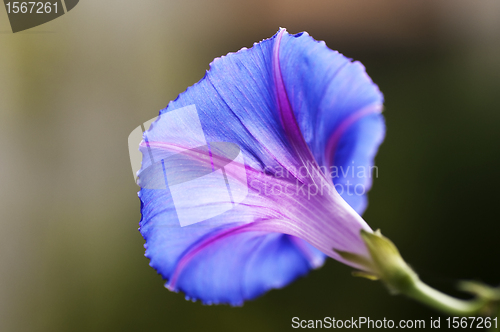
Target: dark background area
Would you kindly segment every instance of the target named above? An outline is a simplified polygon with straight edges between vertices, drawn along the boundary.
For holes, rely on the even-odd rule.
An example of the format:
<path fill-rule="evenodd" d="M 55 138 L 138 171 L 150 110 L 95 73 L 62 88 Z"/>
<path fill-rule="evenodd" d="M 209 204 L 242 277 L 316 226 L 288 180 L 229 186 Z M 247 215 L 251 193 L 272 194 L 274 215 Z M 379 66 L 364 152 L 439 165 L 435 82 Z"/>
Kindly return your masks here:
<path fill-rule="evenodd" d="M 380 283 L 351 277 L 351 269 L 330 259 L 322 268 L 280 290 L 275 290 L 241 307 L 207 306 L 186 301 L 183 295 L 169 292 L 144 255 L 143 240 L 137 230 L 140 217 L 140 205 L 128 157 L 127 136 L 137 125 L 153 117 L 182 91 L 202 78 L 212 59 L 272 36 L 281 25 L 293 33 L 304 31 L 351 58 L 362 62 L 385 96 L 386 138 L 375 161 L 380 171 L 370 194 L 365 220 L 395 242 L 404 257 L 428 284 L 456 295 L 455 282 L 461 279 L 475 279 L 494 284 L 500 283 L 498 206 L 500 197 L 500 6 L 498 1 L 395 1 L 262 1 L 109 1 L 85 0 L 65 16 L 25 32 L 12 34 L 5 11 L 0 10 L 0 171 L 3 176 L 0 194 L 0 331 L 290 331 L 292 317 L 307 319 L 366 317 L 373 319 L 426 319 L 439 317 L 437 313 L 405 298 L 390 295 Z"/>

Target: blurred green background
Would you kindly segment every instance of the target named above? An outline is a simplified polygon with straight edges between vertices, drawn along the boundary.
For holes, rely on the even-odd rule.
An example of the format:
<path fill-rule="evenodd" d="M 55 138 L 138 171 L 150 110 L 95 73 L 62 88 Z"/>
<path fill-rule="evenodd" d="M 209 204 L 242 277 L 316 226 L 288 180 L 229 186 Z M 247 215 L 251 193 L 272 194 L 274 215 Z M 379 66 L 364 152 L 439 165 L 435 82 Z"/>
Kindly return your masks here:
<path fill-rule="evenodd" d="M 471 278 L 495 284 L 500 282 L 499 256 L 500 153 L 500 2 L 493 0 L 432 0 L 410 1 L 389 0 L 269 1 L 110 1 L 83 0 L 71 12 L 54 21 L 18 34 L 11 33 L 5 9 L 0 8 L 0 169 L 2 176 L 0 195 L 0 331 L 290 331 L 292 316 L 307 319 L 366 317 L 374 319 L 429 319 L 439 314 L 402 297 L 390 296 L 381 284 L 351 277 L 351 269 L 329 259 L 325 266 L 281 290 L 275 290 L 241 307 L 207 306 L 186 301 L 183 295 L 169 292 L 144 256 L 143 239 L 137 230 L 140 217 L 140 205 L 131 170 L 127 144 L 128 134 L 138 125 L 154 116 L 183 90 L 202 78 L 212 59 L 273 35 L 281 25 L 293 33 L 305 31 L 347 56 L 361 61 L 384 94 L 387 135 L 376 160 L 380 173 L 369 196 L 370 204 L 364 217 L 373 228 L 379 228 L 396 243 L 406 260 L 418 271 L 424 281 L 453 294 L 456 279 Z"/>

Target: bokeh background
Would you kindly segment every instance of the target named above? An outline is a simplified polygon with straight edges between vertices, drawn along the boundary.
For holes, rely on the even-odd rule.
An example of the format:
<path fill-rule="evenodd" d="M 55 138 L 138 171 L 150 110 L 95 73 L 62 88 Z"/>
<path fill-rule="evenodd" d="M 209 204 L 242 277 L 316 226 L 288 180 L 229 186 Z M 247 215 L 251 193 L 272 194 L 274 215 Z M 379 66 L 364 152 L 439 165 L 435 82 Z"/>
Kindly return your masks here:
<path fill-rule="evenodd" d="M 52 22 L 12 35 L 5 10 L 0 10 L 0 331 L 290 331 L 292 316 L 307 319 L 366 317 L 374 319 L 430 319 L 438 314 L 405 298 L 389 295 L 380 283 L 350 277 L 351 269 L 330 259 L 325 266 L 281 290 L 275 290 L 241 307 L 207 306 L 186 301 L 183 295 L 169 292 L 144 255 L 143 240 L 137 230 L 140 217 L 140 205 L 128 157 L 127 136 L 137 125 L 153 117 L 183 90 L 202 78 L 212 59 L 273 35 L 281 25 L 293 33 L 305 30 L 347 56 L 362 62 L 385 96 L 387 136 L 376 159 L 379 170 L 364 217 L 373 228 L 379 228 L 396 243 L 405 258 L 429 284 L 457 295 L 454 281 L 464 278 L 499 284 L 500 126 L 500 2 L 496 0 L 419 0 L 237 1 L 83 0 L 71 12 Z"/>

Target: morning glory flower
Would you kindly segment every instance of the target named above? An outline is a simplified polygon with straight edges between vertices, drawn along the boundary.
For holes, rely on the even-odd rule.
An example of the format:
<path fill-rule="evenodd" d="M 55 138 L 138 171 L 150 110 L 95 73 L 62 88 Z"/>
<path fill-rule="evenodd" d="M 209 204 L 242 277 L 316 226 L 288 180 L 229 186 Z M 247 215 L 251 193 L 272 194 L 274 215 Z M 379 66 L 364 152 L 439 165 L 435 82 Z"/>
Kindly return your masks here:
<path fill-rule="evenodd" d="M 382 112 L 383 97 L 360 63 L 354 62 L 304 33 L 292 35 L 281 29 L 276 35 L 252 46 L 214 60 L 204 78 L 181 94 L 160 112 L 160 116 L 145 133 L 139 149 L 143 154 L 143 164 L 139 174 L 141 209 L 140 231 L 146 241 L 145 247 L 150 263 L 166 281 L 166 288 L 184 292 L 188 298 L 208 304 L 224 303 L 239 305 L 272 289 L 284 287 L 297 278 L 322 265 L 327 256 L 370 274 L 372 257 L 360 233 L 371 234 L 372 230 L 360 216 L 367 206 L 366 192 L 371 188 L 374 156 L 386 133 Z M 218 190 L 215 172 L 222 174 L 228 189 L 241 188 L 227 195 L 225 186 Z M 215 188 L 212 195 L 202 199 L 201 192 L 207 188 Z M 189 120 L 183 120 L 175 114 L 179 110 L 186 110 Z M 233 157 L 227 157 L 227 145 L 235 147 Z M 154 181 L 165 182 L 164 187 L 151 185 Z M 195 180 L 204 177 L 203 185 Z"/>

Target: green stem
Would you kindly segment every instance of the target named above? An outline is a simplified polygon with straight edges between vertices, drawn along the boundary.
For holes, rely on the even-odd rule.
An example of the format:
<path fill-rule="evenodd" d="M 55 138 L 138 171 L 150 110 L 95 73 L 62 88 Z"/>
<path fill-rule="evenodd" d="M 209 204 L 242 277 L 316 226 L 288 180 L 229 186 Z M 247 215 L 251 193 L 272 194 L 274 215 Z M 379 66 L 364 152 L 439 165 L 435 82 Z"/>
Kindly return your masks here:
<path fill-rule="evenodd" d="M 393 294 L 403 294 L 434 309 L 453 316 L 476 316 L 480 315 L 487 316 L 491 315 L 497 310 L 500 303 L 500 288 L 494 288 L 478 282 L 461 282 L 459 286 L 463 291 L 473 294 L 476 298 L 469 300 L 463 300 L 452 297 L 434 289 L 422 282 L 417 275 L 407 264 L 401 256 L 395 245 L 378 231 L 374 232 L 369 232 L 362 230 L 361 235 L 371 256 L 371 260 L 344 252 L 336 252 L 343 257 L 364 268 L 364 272 L 356 275 L 380 279 Z"/>
<path fill-rule="evenodd" d="M 432 288 L 418 279 L 406 290 L 400 292 L 415 300 L 446 314 L 453 316 L 475 316 L 480 315 L 489 302 L 485 299 L 481 298 L 477 298 L 470 300 L 462 300 L 450 296 Z"/>

